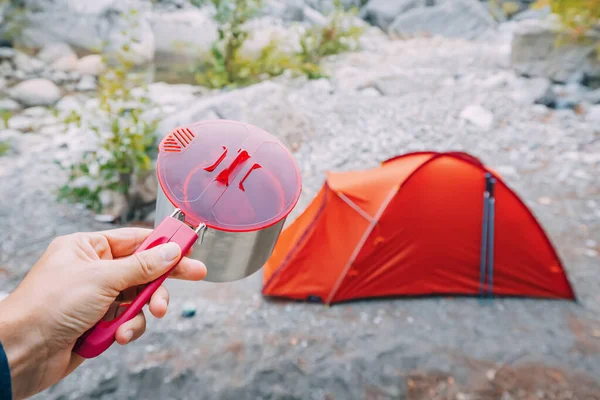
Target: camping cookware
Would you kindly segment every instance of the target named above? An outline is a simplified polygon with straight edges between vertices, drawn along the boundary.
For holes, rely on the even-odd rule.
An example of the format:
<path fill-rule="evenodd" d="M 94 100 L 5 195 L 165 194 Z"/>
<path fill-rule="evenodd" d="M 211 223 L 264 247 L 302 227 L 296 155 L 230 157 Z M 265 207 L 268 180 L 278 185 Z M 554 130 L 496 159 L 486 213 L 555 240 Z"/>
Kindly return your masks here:
<path fill-rule="evenodd" d="M 189 256 L 203 261 L 207 266 L 207 281 L 216 282 L 234 281 L 251 275 L 264 265 L 271 253 L 288 215 L 297 203 L 301 190 L 301 177 L 293 156 L 281 142 L 265 131 L 252 125 L 226 120 L 214 120 L 197 122 L 174 130 L 160 142 L 157 169 L 159 185 L 154 230 L 135 252 L 139 252 L 170 241 L 178 242 L 184 255 L 199 241 Z M 167 276 L 169 272 L 147 285 L 119 316 L 110 321 L 100 321 L 79 339 L 73 351 L 88 359 L 99 355 L 112 344 L 118 327 L 138 314 Z"/>

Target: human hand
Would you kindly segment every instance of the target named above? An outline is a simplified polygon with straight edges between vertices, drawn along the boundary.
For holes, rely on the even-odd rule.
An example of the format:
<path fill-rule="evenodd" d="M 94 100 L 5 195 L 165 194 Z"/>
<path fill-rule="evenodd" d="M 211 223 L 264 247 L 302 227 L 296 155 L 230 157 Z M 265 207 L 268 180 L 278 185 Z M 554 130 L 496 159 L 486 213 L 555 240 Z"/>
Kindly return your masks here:
<path fill-rule="evenodd" d="M 167 243 L 136 254 L 132 254 L 152 231 L 140 228 L 125 228 L 100 232 L 78 233 L 56 238 L 20 284 L 5 300 L 0 302 L 0 338 L 9 359 L 15 399 L 25 398 L 41 391 L 56 383 L 69 374 L 83 362 L 83 358 L 72 352 L 76 339 L 102 319 L 112 319 L 120 302 L 133 301 L 138 287 L 156 279 L 168 271 L 179 260 L 181 249 L 176 243 Z M 206 268 L 201 262 L 184 257 L 170 273 L 171 278 L 198 281 L 206 277 Z M 115 336 L 116 342 L 122 345 L 133 342 L 144 333 L 146 322 L 144 314 L 140 312 L 137 316 L 119 327 Z M 169 296 L 165 286 L 160 286 L 149 301 L 149 310 L 156 318 L 161 318 L 166 314 Z"/>

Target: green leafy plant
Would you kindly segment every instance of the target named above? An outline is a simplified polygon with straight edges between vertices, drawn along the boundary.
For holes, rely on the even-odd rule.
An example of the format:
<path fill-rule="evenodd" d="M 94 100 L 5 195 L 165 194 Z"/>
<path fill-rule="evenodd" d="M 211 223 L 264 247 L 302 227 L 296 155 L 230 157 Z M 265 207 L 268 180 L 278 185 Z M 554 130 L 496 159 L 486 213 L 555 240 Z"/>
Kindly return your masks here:
<path fill-rule="evenodd" d="M 11 147 L 9 143 L 5 141 L 0 141 L 0 156 L 4 156 L 5 155 L 9 152 Z"/>
<path fill-rule="evenodd" d="M 156 126 L 159 121 L 158 115 L 151 119 L 148 115 L 154 106 L 150 101 L 143 81 L 134 75 L 134 65 L 129 56 L 131 47 L 127 40 L 115 54 L 105 54 L 105 62 L 110 58 L 116 61 L 108 65 L 98 79 L 98 107 L 94 110 L 88 110 L 89 114 L 73 111 L 65 117 L 64 122 L 93 132 L 97 140 L 99 150 L 84 153 L 79 161 L 65 167 L 68 171 L 68 181 L 59 191 L 59 198 L 82 203 L 96 212 L 101 212 L 103 208 L 100 195 L 103 191 L 114 191 L 124 195 L 129 205 L 132 200 L 132 182 L 152 170 L 157 139 Z"/>
<path fill-rule="evenodd" d="M 2 120 L 5 127 L 8 127 L 8 123 L 9 121 L 12 116 L 12 114 L 10 110 L 0 109 L 0 120 Z"/>
<path fill-rule="evenodd" d="M 244 29 L 244 24 L 255 15 L 262 5 L 262 0 L 211 0 L 217 11 L 215 18 L 218 24 L 219 39 L 213 44 L 208 59 L 199 65 L 196 71 L 196 81 L 201 85 L 213 88 L 234 87 L 246 86 L 288 71 L 297 74 L 304 74 L 313 80 L 324 76 L 319 64 L 324 57 L 356 48 L 357 40 L 363 32 L 362 28 L 348 24 L 348 16 L 357 10 L 345 12 L 340 2 L 336 3 L 336 9 L 325 26 L 318 26 L 307 29 L 300 37 L 300 52 L 290 54 L 282 51 L 277 40 L 273 40 L 261 50 L 259 56 L 253 59 L 242 55 L 241 50 L 250 33 Z"/>
<path fill-rule="evenodd" d="M 300 69 L 310 78 L 318 79 L 324 76 L 321 70 L 320 64 L 323 58 L 332 55 L 338 54 L 356 49 L 358 45 L 358 40 L 364 32 L 364 28 L 354 25 L 348 23 L 348 17 L 357 12 L 355 9 L 348 12 L 343 11 L 341 3 L 336 2 L 336 10 L 331 16 L 327 24 L 323 26 L 314 26 L 305 31 L 300 40 L 301 51 L 297 54 Z"/>
<path fill-rule="evenodd" d="M 3 39 L 11 41 L 19 37 L 25 25 L 25 8 L 23 2 L 12 0 L 0 0 L 0 39 Z"/>
<path fill-rule="evenodd" d="M 249 38 L 249 32 L 244 28 L 244 24 L 256 15 L 262 5 L 262 0 L 211 0 L 216 10 L 215 19 L 218 24 L 218 40 L 212 46 L 209 59 L 199 66 L 196 79 L 200 85 L 216 88 L 235 85 L 242 86 L 256 82 L 252 74 L 252 62 L 240 55 L 240 51 L 244 43 Z"/>
<path fill-rule="evenodd" d="M 551 12 L 558 16 L 566 31 L 572 37 L 579 39 L 583 38 L 590 31 L 595 30 L 600 33 L 600 0 L 538 0 L 533 7 L 536 8 L 550 7 Z"/>

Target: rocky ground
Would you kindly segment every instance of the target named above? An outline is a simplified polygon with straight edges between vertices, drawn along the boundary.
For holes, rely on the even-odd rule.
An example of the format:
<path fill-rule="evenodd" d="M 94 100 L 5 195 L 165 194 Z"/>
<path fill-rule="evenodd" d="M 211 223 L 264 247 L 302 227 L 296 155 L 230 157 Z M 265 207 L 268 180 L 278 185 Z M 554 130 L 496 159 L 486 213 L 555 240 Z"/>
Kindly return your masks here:
<path fill-rule="evenodd" d="M 186 85 L 153 84 L 152 88 L 170 116 L 162 122 L 161 129 L 203 118 L 239 119 L 254 123 L 281 137 L 294 150 L 304 179 L 304 191 L 294 216 L 300 213 L 320 188 L 326 171 L 373 167 L 388 157 L 414 150 L 460 150 L 470 152 L 498 171 L 533 211 L 549 235 L 565 265 L 579 302 L 517 299 L 486 302 L 465 298 L 390 299 L 355 302 L 332 306 L 266 300 L 260 296 L 261 274 L 230 284 L 168 282 L 172 294 L 169 314 L 162 320 L 150 320 L 146 335 L 131 346 L 111 348 L 97 359 L 91 360 L 60 384 L 34 398 L 41 399 L 399 399 L 585 399 L 600 399 L 600 120 L 600 105 L 594 105 L 594 91 L 577 83 L 555 85 L 544 79 L 519 77 L 511 64 L 511 38 L 515 27 L 509 22 L 478 35 L 476 39 L 442 37 L 393 40 L 375 29 L 363 38 L 362 51 L 331 57 L 326 65 L 330 78 L 313 81 L 283 77 L 233 92 L 205 95 Z M 11 140 L 12 150 L 0 160 L 0 290 L 11 291 L 55 236 L 82 230 L 108 229 L 114 226 L 96 221 L 90 213 L 74 205 L 56 203 L 54 191 L 65 177 L 53 160 L 69 153 L 77 138 L 77 132 L 60 133 L 59 124 L 48 110 L 30 107 L 19 114 L 32 126 L 0 131 Z M 198 311 L 193 318 L 183 318 L 180 310 L 193 305 Z M 75 96 L 73 106 L 89 100 Z"/>

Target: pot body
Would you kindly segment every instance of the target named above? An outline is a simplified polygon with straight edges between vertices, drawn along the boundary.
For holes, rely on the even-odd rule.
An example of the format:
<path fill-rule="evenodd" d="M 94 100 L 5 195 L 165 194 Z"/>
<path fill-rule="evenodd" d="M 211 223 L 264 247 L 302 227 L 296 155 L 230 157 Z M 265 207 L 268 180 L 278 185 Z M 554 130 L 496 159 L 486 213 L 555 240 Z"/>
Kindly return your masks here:
<path fill-rule="evenodd" d="M 207 266 L 207 275 L 204 281 L 215 282 L 227 282 L 242 279 L 251 275 L 263 267 L 270 256 L 285 223 L 286 217 L 278 222 L 264 229 L 247 232 L 228 232 L 209 228 L 205 231 L 202 243 L 195 244 L 189 257 L 202 261 Z M 155 219 L 154 223 L 155 227 L 165 218 L 171 215 L 175 208 L 158 185 Z"/>

